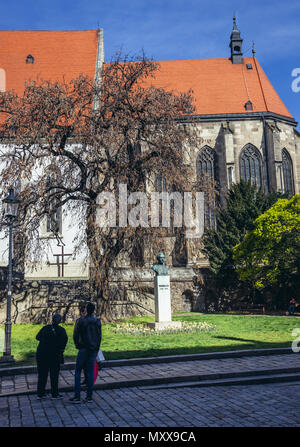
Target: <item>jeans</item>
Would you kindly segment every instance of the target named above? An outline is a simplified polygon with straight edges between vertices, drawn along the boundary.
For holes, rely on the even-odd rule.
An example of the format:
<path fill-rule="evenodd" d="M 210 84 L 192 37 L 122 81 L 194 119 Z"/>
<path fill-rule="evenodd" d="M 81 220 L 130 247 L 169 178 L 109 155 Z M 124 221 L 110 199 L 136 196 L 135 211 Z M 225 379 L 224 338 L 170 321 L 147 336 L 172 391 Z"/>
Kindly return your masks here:
<path fill-rule="evenodd" d="M 79 349 L 76 361 L 75 374 L 75 397 L 80 399 L 81 386 L 80 382 L 82 369 L 86 368 L 87 374 L 87 397 L 92 398 L 94 379 L 94 365 L 97 354 L 97 351 L 92 351 L 85 349 Z"/>

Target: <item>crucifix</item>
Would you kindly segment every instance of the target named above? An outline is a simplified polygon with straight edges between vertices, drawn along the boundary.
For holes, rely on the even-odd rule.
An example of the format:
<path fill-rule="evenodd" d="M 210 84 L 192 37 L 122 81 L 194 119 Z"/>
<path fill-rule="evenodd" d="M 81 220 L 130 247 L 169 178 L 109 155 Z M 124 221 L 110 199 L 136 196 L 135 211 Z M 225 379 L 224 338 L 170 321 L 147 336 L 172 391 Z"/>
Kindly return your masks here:
<path fill-rule="evenodd" d="M 57 262 L 54 264 L 55 263 L 50 263 L 50 265 L 56 265 L 58 266 L 58 276 L 60 277 L 64 277 L 64 265 L 67 265 L 67 262 L 64 262 L 64 258 L 67 256 L 72 256 L 72 254 L 70 254 L 64 253 L 64 244 L 60 245 L 58 243 L 58 247 L 61 247 L 61 253 L 57 254 L 54 254 L 52 255 L 57 257 Z M 61 263 L 60 260 L 60 256 L 61 258 Z"/>

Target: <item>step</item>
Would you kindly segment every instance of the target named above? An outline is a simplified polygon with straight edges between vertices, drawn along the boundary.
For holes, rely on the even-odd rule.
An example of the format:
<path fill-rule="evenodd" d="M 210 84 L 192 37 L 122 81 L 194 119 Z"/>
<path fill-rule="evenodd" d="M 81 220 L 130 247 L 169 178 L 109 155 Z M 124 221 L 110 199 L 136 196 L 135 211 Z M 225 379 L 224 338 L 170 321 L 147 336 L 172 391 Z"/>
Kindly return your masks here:
<path fill-rule="evenodd" d="M 159 385 L 151 385 L 139 387 L 141 389 L 147 390 L 154 389 L 154 390 L 161 389 L 177 388 L 196 387 L 224 386 L 245 385 L 252 385 L 272 383 L 289 382 L 293 382 L 295 381 L 300 383 L 300 373 L 295 374 L 293 373 L 291 374 L 274 374 L 252 377 L 230 378 L 226 378 L 213 380 L 191 381 L 179 382 L 175 384 Z"/>
<path fill-rule="evenodd" d="M 146 364 L 168 363 L 189 361 L 198 360 L 204 360 L 228 358 L 236 358 L 243 357 L 272 355 L 293 354 L 292 348 L 286 348 L 251 349 L 246 350 L 228 351 L 193 354 L 188 354 L 173 356 L 167 356 L 151 357 L 115 360 L 107 360 L 103 362 L 103 367 L 105 368 L 125 366 L 134 366 Z M 35 364 L 31 366 L 23 366 L 7 368 L 0 368 L 0 377 L 26 374 L 37 373 L 37 368 Z M 70 362 L 61 366 L 61 370 L 71 370 L 75 369 L 75 362 Z"/>
<path fill-rule="evenodd" d="M 284 368 L 257 370 L 237 372 L 204 374 L 196 374 L 188 376 L 155 377 L 150 379 L 136 378 L 138 379 L 129 380 L 113 381 L 105 383 L 97 383 L 93 386 L 95 390 L 104 390 L 128 387 L 139 387 L 154 388 L 159 387 L 163 388 L 167 387 L 196 386 L 208 386 L 225 383 L 234 384 L 236 380 L 238 384 L 239 382 L 248 380 L 252 383 L 261 383 L 262 377 L 290 377 L 295 376 L 300 378 L 300 367 L 293 367 L 291 368 Z M 3 389 L 0 396 L 35 394 L 36 393 L 36 389 L 27 390 L 21 391 L 13 391 L 5 393 Z M 60 386 L 59 388 L 61 392 L 73 391 L 74 386 L 68 385 L 66 386 Z M 255 382 L 256 380 L 260 382 Z"/>

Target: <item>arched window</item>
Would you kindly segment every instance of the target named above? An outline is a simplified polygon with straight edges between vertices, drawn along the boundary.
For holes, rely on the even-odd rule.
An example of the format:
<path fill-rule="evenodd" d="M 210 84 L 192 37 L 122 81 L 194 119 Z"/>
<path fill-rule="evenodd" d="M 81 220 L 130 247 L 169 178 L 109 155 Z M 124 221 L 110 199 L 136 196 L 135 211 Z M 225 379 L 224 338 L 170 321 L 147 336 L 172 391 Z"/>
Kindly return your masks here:
<path fill-rule="evenodd" d="M 159 192 L 165 192 L 167 191 L 167 187 L 166 180 L 163 176 L 159 175 L 157 175 L 156 178 L 156 191 Z"/>
<path fill-rule="evenodd" d="M 199 153 L 197 159 L 197 173 L 198 179 L 202 181 L 204 188 L 204 201 L 205 213 L 204 220 L 205 226 L 211 227 L 215 227 L 215 201 L 213 192 L 215 187 L 216 173 L 216 155 L 214 149 L 208 146 L 204 146 Z"/>
<path fill-rule="evenodd" d="M 291 157 L 286 149 L 282 149 L 282 162 L 283 184 L 283 192 L 287 194 L 290 198 L 294 193 L 293 176 L 293 170 Z"/>
<path fill-rule="evenodd" d="M 215 180 L 215 150 L 208 146 L 204 146 L 198 155 L 197 160 L 197 174 L 201 177 L 205 175 L 211 179 L 211 180 Z"/>
<path fill-rule="evenodd" d="M 62 234 L 62 209 L 58 205 L 58 200 L 55 196 L 56 191 L 53 187 L 57 182 L 57 180 L 60 176 L 60 172 L 56 171 L 55 172 L 48 170 L 46 172 L 46 181 L 47 201 L 47 205 L 48 211 L 46 217 L 46 227 L 45 229 L 47 233 Z"/>
<path fill-rule="evenodd" d="M 250 180 L 252 184 L 256 184 L 258 190 L 262 185 L 262 178 L 261 171 L 262 173 L 261 164 L 261 156 L 257 148 L 250 144 L 249 144 L 244 147 L 241 153 L 240 160 L 240 175 L 242 180 L 248 181 Z"/>

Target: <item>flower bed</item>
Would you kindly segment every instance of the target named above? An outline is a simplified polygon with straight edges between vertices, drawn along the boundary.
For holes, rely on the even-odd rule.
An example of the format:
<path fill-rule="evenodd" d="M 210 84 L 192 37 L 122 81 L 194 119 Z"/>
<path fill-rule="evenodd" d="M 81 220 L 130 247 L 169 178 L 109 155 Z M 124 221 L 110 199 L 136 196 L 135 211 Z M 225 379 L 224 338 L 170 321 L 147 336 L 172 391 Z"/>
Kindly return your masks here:
<path fill-rule="evenodd" d="M 149 327 L 144 324 L 133 324 L 129 323 L 117 324 L 112 330 L 116 333 L 120 333 L 126 335 L 141 336 L 164 335 L 182 333 L 188 333 L 204 331 L 210 331 L 215 329 L 214 325 L 204 322 L 197 323 L 195 322 L 190 323 L 188 322 L 182 322 L 182 328 L 172 328 L 171 326 L 161 330 L 155 330 Z"/>

